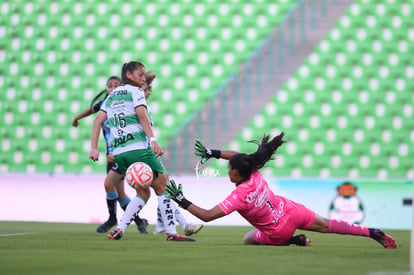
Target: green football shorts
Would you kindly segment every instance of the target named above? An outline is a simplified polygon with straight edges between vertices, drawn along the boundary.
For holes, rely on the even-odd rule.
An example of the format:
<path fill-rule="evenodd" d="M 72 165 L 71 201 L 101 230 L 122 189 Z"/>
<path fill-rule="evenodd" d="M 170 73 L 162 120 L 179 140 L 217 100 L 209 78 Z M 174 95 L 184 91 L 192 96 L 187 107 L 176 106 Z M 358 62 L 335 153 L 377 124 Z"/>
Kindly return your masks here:
<path fill-rule="evenodd" d="M 159 156 L 157 159 L 159 160 L 161 167 L 162 165 L 163 171 L 162 172 L 166 175 L 168 176 L 168 174 L 162 159 L 162 156 Z"/>
<path fill-rule="evenodd" d="M 149 165 L 154 173 L 154 178 L 158 176 L 157 172 L 164 173 L 164 168 L 156 157 L 156 156 L 153 152 L 151 147 L 146 149 L 129 151 L 118 155 L 114 155 L 115 161 L 118 165 L 121 172 L 124 176 L 127 169 L 132 163 L 139 162 L 143 162 Z"/>

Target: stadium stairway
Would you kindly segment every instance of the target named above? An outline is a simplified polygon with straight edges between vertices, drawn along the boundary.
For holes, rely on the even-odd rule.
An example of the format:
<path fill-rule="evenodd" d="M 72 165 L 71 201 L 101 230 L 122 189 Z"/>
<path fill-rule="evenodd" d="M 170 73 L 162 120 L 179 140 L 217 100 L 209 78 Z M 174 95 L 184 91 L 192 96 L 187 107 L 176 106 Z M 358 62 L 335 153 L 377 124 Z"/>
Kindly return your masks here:
<path fill-rule="evenodd" d="M 218 95 L 208 102 L 202 112 L 195 114 L 169 143 L 164 160 L 166 167 L 171 174 L 186 174 L 193 173 L 198 159 L 193 153 L 193 146 L 195 139 L 199 138 L 208 146 L 216 148 L 222 148 L 231 141 L 235 139 L 235 137 L 246 125 L 271 99 L 274 94 L 299 66 L 308 55 L 313 51 L 315 46 L 320 42 L 335 25 L 337 21 L 354 1 L 349 0 L 316 1 L 310 0 L 303 0 L 290 11 L 291 18 L 287 16 L 284 24 L 275 27 L 274 34 L 265 41 L 251 58 L 241 65 L 239 72 L 231 77 L 218 91 Z M 254 82 L 257 89 L 245 84 Z M 278 47 L 283 49 L 283 52 L 277 52 Z M 290 36 L 294 32 L 294 36 Z"/>

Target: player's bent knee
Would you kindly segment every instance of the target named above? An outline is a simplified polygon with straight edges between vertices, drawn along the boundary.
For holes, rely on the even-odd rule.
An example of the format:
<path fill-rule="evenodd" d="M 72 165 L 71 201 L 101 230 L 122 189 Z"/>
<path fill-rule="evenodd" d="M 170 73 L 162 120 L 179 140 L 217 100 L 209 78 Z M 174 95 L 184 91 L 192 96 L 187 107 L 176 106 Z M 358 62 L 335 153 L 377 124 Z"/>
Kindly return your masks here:
<path fill-rule="evenodd" d="M 249 245 L 258 245 L 258 243 L 255 239 L 254 236 L 254 232 L 256 231 L 251 231 L 247 233 L 246 233 L 243 239 L 244 244 Z"/>
<path fill-rule="evenodd" d="M 151 193 L 150 189 L 147 185 L 147 187 L 143 189 L 136 189 L 137 195 L 146 200 L 147 201 L 149 200 Z"/>
<path fill-rule="evenodd" d="M 165 188 L 167 180 L 167 178 L 165 174 L 160 174 L 162 173 L 158 174 L 158 177 L 153 180 L 150 186 L 152 187 L 157 195 L 159 195 L 165 192 Z"/>

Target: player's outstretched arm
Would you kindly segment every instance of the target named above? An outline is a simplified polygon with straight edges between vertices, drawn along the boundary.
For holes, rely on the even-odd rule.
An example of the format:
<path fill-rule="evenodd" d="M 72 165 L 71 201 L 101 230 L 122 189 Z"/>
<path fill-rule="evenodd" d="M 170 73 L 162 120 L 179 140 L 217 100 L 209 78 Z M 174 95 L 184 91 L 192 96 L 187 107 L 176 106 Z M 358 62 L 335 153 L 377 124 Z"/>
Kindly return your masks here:
<path fill-rule="evenodd" d="M 177 187 L 174 180 L 171 180 L 166 186 L 167 193 L 166 197 L 173 199 L 179 206 L 187 210 L 192 214 L 202 220 L 206 222 L 222 217 L 226 215 L 222 209 L 217 205 L 209 210 L 204 209 L 200 207 L 189 201 L 184 197 L 181 183 Z"/>
<path fill-rule="evenodd" d="M 78 121 L 83 118 L 88 116 L 94 113 L 92 109 L 90 108 L 88 109 L 87 109 L 78 114 L 74 117 L 72 121 L 72 125 L 73 127 L 77 127 L 79 124 L 79 122 Z"/>
<path fill-rule="evenodd" d="M 228 160 L 234 155 L 239 153 L 239 152 L 231 150 L 223 150 L 222 149 L 220 158 Z"/>
<path fill-rule="evenodd" d="M 201 164 L 204 164 L 208 159 L 212 157 L 225 159 L 229 159 L 234 155 L 238 153 L 237 151 L 227 150 L 213 150 L 206 147 L 205 146 L 199 139 L 196 139 L 194 147 L 195 151 L 195 155 L 201 157 Z"/>
<path fill-rule="evenodd" d="M 102 126 L 102 124 L 107 118 L 107 114 L 103 111 L 99 111 L 94 121 L 91 136 L 91 147 L 89 155 L 89 158 L 95 161 L 97 161 L 99 156 L 98 149 L 97 151 L 100 131 Z"/>

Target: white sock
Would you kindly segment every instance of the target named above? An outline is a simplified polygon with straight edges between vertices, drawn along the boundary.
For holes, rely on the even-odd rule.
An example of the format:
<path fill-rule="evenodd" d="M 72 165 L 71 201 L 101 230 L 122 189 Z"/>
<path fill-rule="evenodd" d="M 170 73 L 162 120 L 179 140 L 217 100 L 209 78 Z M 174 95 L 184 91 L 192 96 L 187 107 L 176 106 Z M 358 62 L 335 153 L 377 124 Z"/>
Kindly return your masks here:
<path fill-rule="evenodd" d="M 166 233 L 173 234 L 177 234 L 175 220 L 175 214 L 173 209 L 172 206 L 174 203 L 173 201 L 165 197 L 165 194 L 163 194 L 158 196 L 158 206 L 160 210 L 161 218 L 163 222 Z"/>
<path fill-rule="evenodd" d="M 122 229 L 123 233 L 125 233 L 126 229 L 135 218 L 145 205 L 146 201 L 141 198 L 142 197 L 137 196 L 131 201 L 130 201 L 122 216 L 120 224 L 119 223 L 118 228 Z"/>
<path fill-rule="evenodd" d="M 175 216 L 176 220 L 180 225 L 183 230 L 184 230 L 188 223 L 186 219 L 179 209 L 175 203 L 172 203 L 172 207 L 175 213 Z"/>
<path fill-rule="evenodd" d="M 165 230 L 163 221 L 162 220 L 161 213 L 159 207 L 157 207 L 157 221 L 155 231 L 157 232 L 161 232 Z"/>

